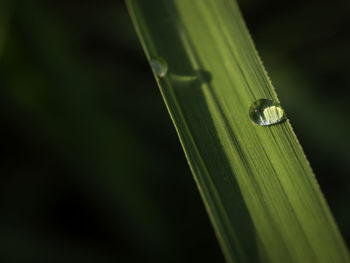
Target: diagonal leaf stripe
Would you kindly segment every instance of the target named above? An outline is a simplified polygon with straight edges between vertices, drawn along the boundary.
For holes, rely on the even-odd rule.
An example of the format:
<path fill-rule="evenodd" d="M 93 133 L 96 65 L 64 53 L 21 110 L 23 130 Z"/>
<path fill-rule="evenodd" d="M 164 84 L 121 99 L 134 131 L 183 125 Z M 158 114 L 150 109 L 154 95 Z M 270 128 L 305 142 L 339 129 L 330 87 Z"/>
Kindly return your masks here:
<path fill-rule="evenodd" d="M 235 1 L 231 0 L 126 0 L 129 11 L 148 59 L 162 58 L 167 64 L 168 70 L 164 77 L 155 76 L 165 102 L 178 134 L 189 164 L 222 248 L 227 262 L 349 262 L 348 252 L 307 160 L 288 121 L 273 126 L 263 127 L 254 124 L 249 117 L 249 108 L 256 100 L 264 98 L 278 102 L 277 96 L 258 56 Z"/>

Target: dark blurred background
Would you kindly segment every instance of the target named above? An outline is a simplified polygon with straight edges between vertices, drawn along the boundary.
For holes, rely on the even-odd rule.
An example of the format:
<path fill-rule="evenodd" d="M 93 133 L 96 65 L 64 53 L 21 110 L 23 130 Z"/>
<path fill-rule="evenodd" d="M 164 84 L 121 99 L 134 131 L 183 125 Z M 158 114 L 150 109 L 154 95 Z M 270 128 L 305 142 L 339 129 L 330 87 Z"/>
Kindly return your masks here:
<path fill-rule="evenodd" d="M 88 0 L 0 0 L 0 133 L 1 137 L 0 226 L 0 262 L 223 262 L 223 258 L 175 132 L 129 18 L 123 1 L 115 0 L 96 1 Z M 241 8 L 256 45 L 301 143 L 310 161 L 333 213 L 348 244 L 350 240 L 350 178 L 350 129 L 348 108 L 350 82 L 349 51 L 350 1 L 310 1 L 240 0 Z"/>

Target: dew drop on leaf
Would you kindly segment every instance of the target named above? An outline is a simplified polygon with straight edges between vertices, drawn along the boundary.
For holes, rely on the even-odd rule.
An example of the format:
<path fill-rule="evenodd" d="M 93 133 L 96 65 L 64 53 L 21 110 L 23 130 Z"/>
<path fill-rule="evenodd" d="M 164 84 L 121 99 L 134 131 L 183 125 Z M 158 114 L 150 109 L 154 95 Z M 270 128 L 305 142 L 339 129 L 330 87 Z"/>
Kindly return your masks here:
<path fill-rule="evenodd" d="M 254 102 L 250 107 L 249 111 L 249 115 L 252 121 L 257 124 L 261 126 L 267 126 L 277 124 L 283 122 L 286 118 L 284 111 L 280 105 L 279 103 L 272 101 L 274 100 L 263 99 L 259 99 Z"/>
<path fill-rule="evenodd" d="M 157 57 L 150 59 L 150 64 L 153 70 L 158 77 L 163 77 L 167 74 L 168 68 L 168 66 L 166 62 L 163 58 Z"/>

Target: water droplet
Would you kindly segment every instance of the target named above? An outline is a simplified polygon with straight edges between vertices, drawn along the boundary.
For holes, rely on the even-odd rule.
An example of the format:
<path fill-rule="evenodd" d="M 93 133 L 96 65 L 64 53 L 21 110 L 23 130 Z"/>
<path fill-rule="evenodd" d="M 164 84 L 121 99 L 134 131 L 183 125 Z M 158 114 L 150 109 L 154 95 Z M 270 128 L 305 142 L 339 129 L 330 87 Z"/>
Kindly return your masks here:
<path fill-rule="evenodd" d="M 286 119 L 284 112 L 284 111 L 280 105 L 280 104 L 271 100 L 265 99 L 260 99 L 256 101 L 250 106 L 249 113 L 250 117 L 253 122 L 261 126 L 267 126 L 280 123 Z"/>
<path fill-rule="evenodd" d="M 168 66 L 166 62 L 163 58 L 157 57 L 156 58 L 152 58 L 150 61 L 150 64 L 155 73 L 158 77 L 164 77 L 166 74 L 168 70 Z"/>

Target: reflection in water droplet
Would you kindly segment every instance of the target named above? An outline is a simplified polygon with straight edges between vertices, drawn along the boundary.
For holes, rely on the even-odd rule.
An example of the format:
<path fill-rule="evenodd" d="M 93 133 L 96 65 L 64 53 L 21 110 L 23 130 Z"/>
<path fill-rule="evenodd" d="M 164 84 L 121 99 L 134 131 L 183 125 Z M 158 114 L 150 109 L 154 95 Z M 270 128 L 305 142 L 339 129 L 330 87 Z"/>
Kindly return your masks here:
<path fill-rule="evenodd" d="M 260 99 L 256 101 L 250 106 L 249 113 L 250 117 L 253 122 L 261 126 L 267 126 L 280 123 L 286 119 L 284 112 L 284 111 L 280 105 L 280 104 L 271 100 L 265 99 Z"/>
<path fill-rule="evenodd" d="M 164 77 L 166 74 L 168 70 L 168 66 L 165 60 L 159 57 L 155 57 L 150 60 L 150 64 L 152 68 L 158 77 Z"/>

